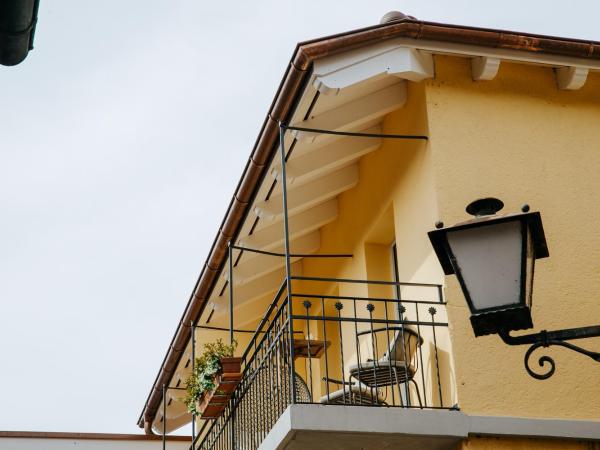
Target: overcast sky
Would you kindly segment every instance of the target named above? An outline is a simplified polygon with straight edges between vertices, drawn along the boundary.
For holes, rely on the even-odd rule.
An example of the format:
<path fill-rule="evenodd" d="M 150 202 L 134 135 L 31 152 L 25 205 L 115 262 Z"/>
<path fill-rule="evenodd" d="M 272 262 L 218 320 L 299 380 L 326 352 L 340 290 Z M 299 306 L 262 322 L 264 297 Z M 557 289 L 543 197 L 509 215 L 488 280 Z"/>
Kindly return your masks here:
<path fill-rule="evenodd" d="M 35 49 L 19 67 L 0 67 L 0 382 L 0 430 L 138 432 L 137 419 L 261 125 L 296 42 L 377 23 L 385 12 L 395 9 L 427 20 L 600 40 L 597 1 L 563 3 L 543 1 L 313 1 L 267 1 L 213 2 L 194 0 L 41 0 Z"/>

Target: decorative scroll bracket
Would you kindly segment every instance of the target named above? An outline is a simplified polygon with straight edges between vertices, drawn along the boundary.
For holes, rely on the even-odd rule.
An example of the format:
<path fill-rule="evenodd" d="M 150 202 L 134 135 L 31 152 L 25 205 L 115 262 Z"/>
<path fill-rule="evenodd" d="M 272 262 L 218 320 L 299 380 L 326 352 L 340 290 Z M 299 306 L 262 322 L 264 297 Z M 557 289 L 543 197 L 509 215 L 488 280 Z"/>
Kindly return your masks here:
<path fill-rule="evenodd" d="M 538 360 L 539 367 L 544 367 L 547 362 L 550 368 L 544 373 L 538 373 L 533 371 L 530 365 L 530 357 L 535 350 L 541 347 L 548 347 L 554 345 L 561 346 L 587 356 L 600 363 L 600 352 L 593 352 L 564 341 L 600 336 L 600 326 L 584 327 L 553 331 L 549 331 L 543 330 L 538 333 L 519 336 L 511 336 L 509 332 L 500 332 L 499 335 L 506 344 L 511 345 L 531 345 L 525 354 L 524 359 L 525 368 L 530 376 L 537 379 L 542 380 L 550 378 L 555 373 L 555 363 L 553 359 L 547 355 L 541 356 Z"/>

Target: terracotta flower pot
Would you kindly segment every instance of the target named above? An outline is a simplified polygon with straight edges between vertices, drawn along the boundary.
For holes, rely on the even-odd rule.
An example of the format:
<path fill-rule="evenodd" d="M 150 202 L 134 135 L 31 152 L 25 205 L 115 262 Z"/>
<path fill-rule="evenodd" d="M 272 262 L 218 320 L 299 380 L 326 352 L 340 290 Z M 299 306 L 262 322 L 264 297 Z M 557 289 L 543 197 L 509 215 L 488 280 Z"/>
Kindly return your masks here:
<path fill-rule="evenodd" d="M 241 380 L 241 358 L 237 357 L 232 357 L 228 358 L 220 358 L 222 369 L 215 377 L 214 381 L 215 387 L 212 391 L 206 392 L 197 400 L 196 407 L 200 417 L 204 419 L 213 419 L 219 417 L 229 402 L 237 386 Z"/>

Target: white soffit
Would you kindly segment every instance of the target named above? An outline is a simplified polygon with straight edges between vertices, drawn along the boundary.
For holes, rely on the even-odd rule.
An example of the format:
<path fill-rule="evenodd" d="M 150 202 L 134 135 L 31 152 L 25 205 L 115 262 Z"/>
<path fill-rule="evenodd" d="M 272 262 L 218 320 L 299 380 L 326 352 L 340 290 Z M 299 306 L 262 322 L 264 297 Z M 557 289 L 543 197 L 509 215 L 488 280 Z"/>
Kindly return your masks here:
<path fill-rule="evenodd" d="M 376 150 L 382 143 L 382 138 L 356 137 L 346 137 L 335 142 L 318 152 L 299 152 L 299 155 L 295 150 L 286 166 L 286 170 L 287 180 L 289 184 L 299 184 L 305 179 L 317 178 L 356 161 L 362 156 Z M 280 181 L 281 179 L 281 164 L 277 164 L 271 171 L 272 177 Z"/>
<path fill-rule="evenodd" d="M 560 89 L 579 89 L 585 82 L 588 72 L 600 70 L 600 61 L 583 58 L 487 47 L 446 42 L 398 38 L 377 44 L 331 56 L 315 61 L 313 72 L 313 86 L 323 94 L 329 95 L 336 94 L 349 87 L 368 80 L 388 76 L 393 76 L 412 81 L 420 81 L 434 76 L 433 54 L 441 54 L 472 58 L 472 71 L 474 80 L 492 80 L 496 75 L 501 61 L 509 61 L 518 63 L 547 66 L 556 69 L 557 83 Z"/>
<path fill-rule="evenodd" d="M 244 252 L 239 262 L 233 269 L 233 273 L 234 285 L 240 285 L 260 277 L 265 274 L 284 267 L 285 263 L 285 258 L 278 256 L 262 254 L 251 252 Z M 320 247 L 320 235 L 319 231 L 315 231 L 290 240 L 290 252 L 297 254 L 311 254 L 316 252 Z M 273 250 L 277 253 L 284 253 L 284 245 L 280 245 Z M 222 275 L 224 279 L 229 279 L 229 272 L 224 270 Z M 292 261 L 294 262 L 300 258 L 293 258 Z"/>
<path fill-rule="evenodd" d="M 336 219 L 338 215 L 338 210 L 337 199 L 332 199 L 317 206 L 293 216 L 292 217 L 289 224 L 289 233 L 290 239 L 294 239 L 309 233 L 320 228 Z M 284 239 L 283 232 L 283 226 L 280 220 L 273 222 L 267 222 L 267 226 L 256 229 L 253 234 L 242 237 L 239 241 L 240 246 L 270 251 L 283 244 Z"/>
<path fill-rule="evenodd" d="M 234 286 L 234 307 L 237 307 L 267 294 L 274 293 L 280 286 L 285 279 L 285 270 L 281 268 L 239 286 Z M 226 288 L 222 295 L 215 298 L 211 303 L 217 313 L 228 313 L 229 305 L 229 292 Z M 292 264 L 292 273 L 296 276 L 302 276 L 302 264 L 300 260 Z"/>
<path fill-rule="evenodd" d="M 303 121 L 292 124 L 299 127 L 337 131 L 352 131 L 365 128 L 378 122 L 387 114 L 403 106 L 406 100 L 407 90 L 405 82 L 400 82 L 346 103 Z M 300 141 L 306 140 L 313 141 L 319 137 L 318 133 L 300 132 L 291 133 Z"/>
<path fill-rule="evenodd" d="M 358 183 L 359 175 L 358 166 L 354 164 L 331 174 L 325 177 L 322 177 L 293 189 L 288 189 L 288 210 L 290 214 L 298 213 L 309 209 L 337 196 L 339 194 L 353 187 Z M 282 203 L 281 194 L 277 194 L 266 201 L 256 203 L 254 208 L 255 214 L 264 220 L 275 220 L 282 215 Z"/>
<path fill-rule="evenodd" d="M 432 55 L 416 49 L 407 47 L 397 47 L 379 52 L 371 47 L 347 52 L 314 62 L 313 72 L 315 88 L 325 95 L 337 94 L 344 89 L 367 80 L 390 75 L 403 79 L 417 82 L 434 76 L 434 65 Z"/>

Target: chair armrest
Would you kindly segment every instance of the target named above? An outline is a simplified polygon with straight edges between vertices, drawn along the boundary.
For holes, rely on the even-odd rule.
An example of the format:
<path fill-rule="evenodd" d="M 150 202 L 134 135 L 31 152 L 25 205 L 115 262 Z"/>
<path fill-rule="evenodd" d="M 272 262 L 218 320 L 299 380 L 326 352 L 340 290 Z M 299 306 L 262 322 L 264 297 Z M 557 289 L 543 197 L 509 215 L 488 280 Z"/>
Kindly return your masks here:
<path fill-rule="evenodd" d="M 332 383 L 338 385 L 354 385 L 354 383 L 351 383 L 335 379 L 326 377 L 322 377 L 322 381 Z"/>

